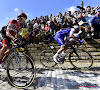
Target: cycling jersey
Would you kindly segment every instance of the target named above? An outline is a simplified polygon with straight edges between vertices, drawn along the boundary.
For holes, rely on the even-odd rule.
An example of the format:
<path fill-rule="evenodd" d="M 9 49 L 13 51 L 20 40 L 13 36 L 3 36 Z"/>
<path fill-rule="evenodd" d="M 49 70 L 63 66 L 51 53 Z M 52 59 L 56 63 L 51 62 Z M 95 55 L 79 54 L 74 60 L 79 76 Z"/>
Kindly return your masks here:
<path fill-rule="evenodd" d="M 17 20 L 11 20 L 8 24 L 7 29 L 11 31 L 10 32 L 13 36 L 15 32 L 16 34 L 19 30 L 20 26 L 18 24 Z"/>
<path fill-rule="evenodd" d="M 22 37 L 23 38 L 27 38 L 28 29 L 26 28 L 21 28 L 20 32 L 19 33 Z"/>
<path fill-rule="evenodd" d="M 19 30 L 20 26 L 18 24 L 17 20 L 11 20 L 8 24 L 7 29 L 5 29 L 1 30 L 1 39 L 2 43 L 6 41 L 8 41 L 9 45 L 11 41 L 11 39 L 7 36 L 6 35 L 6 30 L 9 30 L 11 35 L 15 36 L 15 35 Z"/>
<path fill-rule="evenodd" d="M 68 40 L 69 38 L 69 34 L 73 34 L 74 30 L 76 29 L 73 28 L 67 28 L 69 29 L 65 29 L 57 32 L 54 38 L 58 43 L 60 46 L 63 45 L 65 45 L 66 44 L 64 38 L 65 36 Z"/>

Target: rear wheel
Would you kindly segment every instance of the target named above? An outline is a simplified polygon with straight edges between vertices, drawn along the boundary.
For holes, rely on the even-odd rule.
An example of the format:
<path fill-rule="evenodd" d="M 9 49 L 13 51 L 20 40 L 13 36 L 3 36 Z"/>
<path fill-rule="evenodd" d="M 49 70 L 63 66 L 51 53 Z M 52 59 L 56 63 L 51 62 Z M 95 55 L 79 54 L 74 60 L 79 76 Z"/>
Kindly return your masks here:
<path fill-rule="evenodd" d="M 58 64 L 56 63 L 55 63 L 53 59 L 54 53 L 52 50 L 43 50 L 40 54 L 40 61 L 43 66 L 47 68 L 52 68 L 56 66 Z"/>

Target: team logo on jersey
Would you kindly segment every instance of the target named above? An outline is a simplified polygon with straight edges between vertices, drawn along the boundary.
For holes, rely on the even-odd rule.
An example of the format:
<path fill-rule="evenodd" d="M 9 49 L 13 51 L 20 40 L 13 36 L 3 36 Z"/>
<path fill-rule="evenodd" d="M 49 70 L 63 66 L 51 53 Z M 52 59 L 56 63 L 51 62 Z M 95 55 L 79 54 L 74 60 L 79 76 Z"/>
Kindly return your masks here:
<path fill-rule="evenodd" d="M 7 28 L 8 29 L 12 31 L 17 32 L 17 26 L 14 24 L 10 23 Z"/>

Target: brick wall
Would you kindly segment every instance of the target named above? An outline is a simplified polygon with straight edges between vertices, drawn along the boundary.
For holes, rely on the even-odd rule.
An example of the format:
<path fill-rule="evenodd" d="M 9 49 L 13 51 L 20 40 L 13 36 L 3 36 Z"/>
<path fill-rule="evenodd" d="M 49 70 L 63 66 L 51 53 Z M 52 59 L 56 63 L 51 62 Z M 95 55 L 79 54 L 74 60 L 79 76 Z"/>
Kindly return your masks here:
<path fill-rule="evenodd" d="M 82 45 L 78 48 L 83 48 L 91 53 L 92 56 L 93 54 L 93 58 L 96 60 L 100 60 L 100 41 L 98 38 L 98 40 L 84 41 L 85 45 Z M 38 44 L 33 44 L 28 46 L 28 52 L 31 56 L 32 57 L 38 60 L 39 60 L 39 56 L 41 52 L 41 51 L 46 50 L 48 49 L 49 51 L 49 46 L 42 43 Z M 56 47 L 56 49 L 59 49 L 59 45 L 56 43 L 57 44 L 54 43 L 50 43 Z M 86 44 L 86 48 L 85 46 Z M 49 45 L 50 45 L 50 44 L 49 43 Z"/>

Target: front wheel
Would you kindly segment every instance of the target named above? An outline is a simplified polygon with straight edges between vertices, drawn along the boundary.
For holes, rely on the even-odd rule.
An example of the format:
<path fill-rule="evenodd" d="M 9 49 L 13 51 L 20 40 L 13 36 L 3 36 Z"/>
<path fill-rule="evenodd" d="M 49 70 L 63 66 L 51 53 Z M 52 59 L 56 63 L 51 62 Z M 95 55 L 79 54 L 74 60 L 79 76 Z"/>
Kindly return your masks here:
<path fill-rule="evenodd" d="M 81 70 L 89 70 L 93 65 L 94 60 L 91 54 L 85 50 L 83 49 L 75 49 L 77 53 L 77 54 L 73 52 L 75 51 L 73 51 L 69 54 L 69 58 L 70 62 L 76 69 Z"/>
<path fill-rule="evenodd" d="M 58 64 L 56 63 L 55 63 L 53 59 L 54 53 L 52 50 L 43 50 L 40 54 L 40 61 L 43 66 L 47 68 L 52 68 L 56 66 Z"/>
<path fill-rule="evenodd" d="M 9 81 L 14 87 L 21 88 L 25 88 L 31 85 L 35 78 L 36 71 L 35 66 L 32 59 L 30 57 L 24 53 L 20 53 L 18 54 L 17 55 L 18 58 L 16 60 L 14 55 L 13 55 L 9 58 L 7 66 L 7 76 Z"/>

